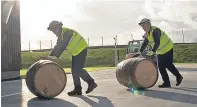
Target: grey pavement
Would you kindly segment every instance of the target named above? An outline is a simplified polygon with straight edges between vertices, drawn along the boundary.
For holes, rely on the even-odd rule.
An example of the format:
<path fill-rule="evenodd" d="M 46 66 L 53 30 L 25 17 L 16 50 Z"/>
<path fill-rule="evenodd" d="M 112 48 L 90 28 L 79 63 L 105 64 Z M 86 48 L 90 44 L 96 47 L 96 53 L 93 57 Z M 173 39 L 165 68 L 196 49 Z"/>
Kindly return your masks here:
<path fill-rule="evenodd" d="M 12 81 L 2 82 L 2 86 L 1 99 L 2 107 L 197 107 L 197 72 L 193 71 L 187 71 L 181 70 L 181 74 L 185 77 L 181 85 L 177 87 L 175 86 L 176 82 L 174 76 L 168 72 L 171 80 L 172 88 L 167 88 L 163 89 L 157 88 L 157 84 L 158 85 L 162 83 L 161 77 L 159 74 L 159 79 L 156 85 L 149 89 L 142 91 L 134 91 L 134 92 L 127 90 L 127 88 L 119 84 L 116 78 L 115 71 L 113 70 L 105 70 L 97 72 L 91 72 L 90 74 L 97 81 L 98 87 L 90 94 L 86 95 L 85 92 L 87 88 L 87 84 L 82 80 L 83 85 L 83 89 L 84 95 L 79 97 L 68 97 L 67 92 L 73 89 L 72 75 L 67 74 L 68 80 L 65 89 L 62 93 L 52 100 L 41 100 L 29 92 L 24 79 Z"/>
<path fill-rule="evenodd" d="M 175 66 L 176 66 L 178 70 L 185 71 L 197 71 L 197 63 L 195 64 L 196 63 L 191 64 L 187 63 L 189 64 L 175 64 Z"/>

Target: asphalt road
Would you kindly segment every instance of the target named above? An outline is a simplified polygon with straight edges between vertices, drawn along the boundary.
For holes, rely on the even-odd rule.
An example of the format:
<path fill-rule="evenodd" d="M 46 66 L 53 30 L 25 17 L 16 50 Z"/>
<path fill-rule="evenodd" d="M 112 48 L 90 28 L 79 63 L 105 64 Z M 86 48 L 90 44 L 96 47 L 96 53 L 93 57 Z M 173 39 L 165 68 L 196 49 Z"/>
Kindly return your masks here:
<path fill-rule="evenodd" d="M 116 78 L 115 71 L 110 71 L 108 70 L 96 72 L 92 72 L 90 73 L 95 79 L 98 84 L 98 88 L 94 91 L 88 95 L 84 94 L 83 96 L 77 97 L 68 97 L 67 92 L 73 89 L 72 75 L 67 75 L 68 79 L 67 85 L 64 91 L 53 100 L 41 100 L 39 99 L 31 93 L 29 91 L 25 83 L 25 80 L 19 80 L 3 82 L 2 81 L 1 104 L 2 107 L 197 107 L 197 74 L 196 69 L 187 69 L 187 71 L 182 68 L 181 73 L 184 77 L 182 84 L 178 87 L 175 86 L 175 80 L 174 76 L 169 73 L 172 84 L 172 88 L 167 88 L 163 89 L 157 88 L 158 84 L 162 83 L 160 76 L 156 85 L 148 90 L 138 92 L 138 94 L 128 91 L 127 88 L 119 84 Z M 85 93 L 87 86 L 87 84 L 82 81 L 83 85 L 83 92 Z"/>

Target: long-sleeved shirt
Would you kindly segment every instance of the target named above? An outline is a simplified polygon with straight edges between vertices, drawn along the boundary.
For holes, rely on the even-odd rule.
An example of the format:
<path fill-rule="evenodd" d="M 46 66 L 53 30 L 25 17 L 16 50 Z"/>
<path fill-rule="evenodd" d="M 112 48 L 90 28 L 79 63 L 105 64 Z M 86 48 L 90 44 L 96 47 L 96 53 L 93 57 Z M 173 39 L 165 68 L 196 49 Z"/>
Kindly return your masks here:
<path fill-rule="evenodd" d="M 153 47 L 151 47 L 153 52 L 155 53 L 158 48 L 160 44 L 161 30 L 157 28 L 155 30 L 154 28 L 153 34 L 153 38 L 155 43 Z M 147 46 L 149 42 L 147 38 L 145 37 L 141 47 L 140 52 L 143 52 Z M 150 30 L 148 33 L 150 34 Z"/>
<path fill-rule="evenodd" d="M 64 32 L 63 37 L 63 41 L 61 36 L 59 37 L 58 38 L 55 46 L 54 47 L 53 51 L 51 52 L 50 56 L 57 56 L 55 57 L 59 58 L 66 48 L 72 36 L 73 32 L 72 30 L 66 30 L 68 31 Z"/>

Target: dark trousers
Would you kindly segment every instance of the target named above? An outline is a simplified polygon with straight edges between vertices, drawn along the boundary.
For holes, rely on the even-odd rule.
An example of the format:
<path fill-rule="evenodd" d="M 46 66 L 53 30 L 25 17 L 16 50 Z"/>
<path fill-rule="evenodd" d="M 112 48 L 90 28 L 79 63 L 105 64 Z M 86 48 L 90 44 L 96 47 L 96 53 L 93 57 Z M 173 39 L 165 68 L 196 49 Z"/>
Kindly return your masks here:
<path fill-rule="evenodd" d="M 87 49 L 84 49 L 83 51 L 76 56 L 72 56 L 72 70 L 71 68 L 74 83 L 75 87 L 81 87 L 80 76 L 85 82 L 90 83 L 94 82 L 94 79 L 92 78 L 91 77 L 85 69 L 83 69 L 85 64 L 87 53 Z"/>
<path fill-rule="evenodd" d="M 177 77 L 177 78 L 181 76 L 181 75 L 177 69 L 176 68 L 174 64 L 173 63 L 173 49 L 170 50 L 170 51 L 162 55 L 158 55 L 158 65 L 160 73 L 164 82 L 164 83 L 169 84 L 170 84 L 170 82 L 169 77 L 167 73 L 166 68 L 175 76 Z"/>

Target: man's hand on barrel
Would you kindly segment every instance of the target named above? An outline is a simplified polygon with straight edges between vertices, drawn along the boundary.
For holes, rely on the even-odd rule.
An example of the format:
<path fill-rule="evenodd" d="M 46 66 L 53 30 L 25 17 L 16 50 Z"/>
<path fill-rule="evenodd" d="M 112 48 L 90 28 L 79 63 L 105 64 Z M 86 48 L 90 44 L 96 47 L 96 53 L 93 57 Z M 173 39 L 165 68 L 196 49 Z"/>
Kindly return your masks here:
<path fill-rule="evenodd" d="M 136 57 L 140 56 L 141 54 L 141 52 L 136 53 L 134 56 L 133 54 L 133 58 Z"/>
<path fill-rule="evenodd" d="M 153 56 L 157 53 L 152 52 L 154 51 L 150 51 L 145 55 L 149 56 Z"/>

